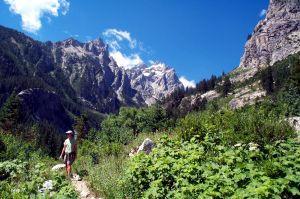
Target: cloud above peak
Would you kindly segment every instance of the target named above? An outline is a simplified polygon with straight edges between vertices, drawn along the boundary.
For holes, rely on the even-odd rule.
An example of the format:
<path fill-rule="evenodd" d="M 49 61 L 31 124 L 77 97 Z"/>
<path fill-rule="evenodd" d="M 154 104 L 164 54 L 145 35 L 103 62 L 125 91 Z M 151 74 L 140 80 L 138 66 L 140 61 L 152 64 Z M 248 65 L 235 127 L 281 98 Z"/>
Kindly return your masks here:
<path fill-rule="evenodd" d="M 187 79 L 183 76 L 182 75 L 179 79 L 182 84 L 183 84 L 184 88 L 195 88 L 196 86 L 196 84 L 194 80 L 191 80 L 191 81 Z"/>
<path fill-rule="evenodd" d="M 115 59 L 116 63 L 117 61 L 118 66 L 122 67 L 126 69 L 133 68 L 135 66 L 143 63 L 143 61 L 138 54 L 131 54 L 128 56 L 124 54 L 119 51 L 114 51 L 109 54 Z"/>
<path fill-rule="evenodd" d="M 9 9 L 12 13 L 20 15 L 22 20 L 22 28 L 27 31 L 33 33 L 37 33 L 37 32 L 42 26 L 42 22 L 41 20 L 43 16 L 47 14 L 47 15 L 58 16 L 60 12 L 62 15 L 66 15 L 69 9 L 69 7 L 70 3 L 66 0 L 4 0 L 5 3 L 9 5 Z M 50 19 L 49 17 L 48 20 Z"/>
<path fill-rule="evenodd" d="M 140 64 L 144 63 L 140 55 L 143 51 L 142 44 L 135 39 L 131 37 L 131 36 L 130 32 L 122 30 L 114 29 L 106 29 L 102 34 L 104 37 L 105 41 L 109 46 L 111 50 L 110 54 L 114 59 L 117 62 L 118 66 L 128 69 Z"/>
<path fill-rule="evenodd" d="M 132 49 L 136 47 L 137 45 L 137 40 L 132 38 L 130 34 L 131 33 L 127 31 L 123 31 L 115 29 L 107 29 L 103 34 L 104 36 L 110 39 L 113 39 L 113 41 L 117 41 L 116 40 L 120 41 L 127 40 L 129 43 L 129 47 Z"/>
<path fill-rule="evenodd" d="M 259 16 L 262 17 L 263 17 L 267 14 L 267 10 L 266 9 L 262 9 L 260 12 Z"/>

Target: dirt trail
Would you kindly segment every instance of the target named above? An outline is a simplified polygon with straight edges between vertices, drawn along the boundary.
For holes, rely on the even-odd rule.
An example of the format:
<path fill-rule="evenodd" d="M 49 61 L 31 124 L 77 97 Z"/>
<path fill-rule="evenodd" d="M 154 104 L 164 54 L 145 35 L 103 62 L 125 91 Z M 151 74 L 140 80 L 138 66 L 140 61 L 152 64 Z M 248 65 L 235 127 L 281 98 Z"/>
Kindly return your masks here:
<path fill-rule="evenodd" d="M 73 187 L 74 185 L 75 190 L 79 192 L 80 194 L 80 199 L 103 199 L 95 196 L 97 195 L 91 191 L 88 187 L 86 181 L 82 180 L 79 176 L 80 175 L 74 174 L 72 179 L 71 180 Z"/>
<path fill-rule="evenodd" d="M 71 179 L 71 183 L 74 187 L 77 192 L 79 192 L 80 196 L 78 197 L 81 199 L 101 199 L 103 198 L 97 197 L 96 198 L 96 194 L 89 189 L 88 184 L 88 183 L 81 178 L 78 174 L 73 174 L 72 178 Z M 50 170 L 54 171 L 59 170 L 65 168 L 65 164 L 57 164 Z"/>

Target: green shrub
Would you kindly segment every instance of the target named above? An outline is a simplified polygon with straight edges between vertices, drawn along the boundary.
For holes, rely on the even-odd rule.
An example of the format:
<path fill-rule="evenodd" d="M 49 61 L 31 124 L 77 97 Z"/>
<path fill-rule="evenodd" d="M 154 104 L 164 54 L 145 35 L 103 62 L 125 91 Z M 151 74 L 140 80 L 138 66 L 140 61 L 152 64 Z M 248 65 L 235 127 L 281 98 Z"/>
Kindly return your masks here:
<path fill-rule="evenodd" d="M 11 135 L 0 134 L 0 138 L 5 146 L 5 150 L 1 150 L 0 157 L 1 158 L 0 165 L 0 198 L 40 198 L 75 198 L 79 195 L 77 193 L 66 178 L 64 172 L 54 173 L 50 171 L 51 167 L 56 162 L 45 155 L 42 151 L 36 149 L 31 144 Z M 49 193 L 42 194 L 38 191 L 46 180 L 52 180 L 54 185 L 53 190 L 54 195 L 50 197 Z"/>
<path fill-rule="evenodd" d="M 248 145 L 238 147 L 234 147 L 219 145 L 209 141 L 205 137 L 205 141 L 198 142 L 197 139 L 193 139 L 189 142 L 181 142 L 164 139 L 150 155 L 141 154 L 135 157 L 131 163 L 123 182 L 126 192 L 125 197 L 130 198 L 237 198 L 299 198 L 300 181 L 299 177 L 300 161 L 299 163 L 300 151 L 299 143 L 291 140 L 286 142 L 276 142 L 271 145 L 266 145 L 263 150 L 258 150 L 250 151 Z M 214 146 L 209 148 L 206 146 Z"/>
<path fill-rule="evenodd" d="M 179 136 L 179 138 L 186 141 L 190 140 L 193 136 L 197 135 L 200 140 L 203 140 L 205 135 L 208 133 L 215 135 L 226 145 L 232 145 L 239 142 L 245 143 L 254 142 L 262 145 L 274 142 L 278 140 L 283 140 L 295 136 L 295 133 L 293 129 L 281 114 L 272 106 L 268 103 L 263 103 L 256 106 L 250 106 L 237 110 L 233 110 L 224 108 L 216 112 L 209 111 L 189 114 L 178 122 L 177 128 L 175 130 Z"/>

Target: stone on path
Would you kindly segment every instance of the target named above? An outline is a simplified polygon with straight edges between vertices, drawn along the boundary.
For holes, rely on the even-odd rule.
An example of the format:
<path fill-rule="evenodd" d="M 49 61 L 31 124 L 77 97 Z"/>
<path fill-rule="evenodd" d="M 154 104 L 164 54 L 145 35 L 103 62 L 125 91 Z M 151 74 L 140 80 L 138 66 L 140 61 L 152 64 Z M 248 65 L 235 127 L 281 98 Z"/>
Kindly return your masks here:
<path fill-rule="evenodd" d="M 54 168 L 53 166 L 51 170 L 54 171 L 61 170 L 59 169 L 65 168 L 65 164 L 58 164 L 54 166 Z"/>

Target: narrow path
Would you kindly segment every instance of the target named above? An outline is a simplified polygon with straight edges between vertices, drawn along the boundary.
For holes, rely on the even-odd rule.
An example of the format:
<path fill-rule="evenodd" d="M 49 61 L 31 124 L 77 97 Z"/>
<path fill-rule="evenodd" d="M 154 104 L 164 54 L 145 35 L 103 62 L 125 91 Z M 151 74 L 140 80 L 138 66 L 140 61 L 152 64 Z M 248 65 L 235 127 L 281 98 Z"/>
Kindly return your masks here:
<path fill-rule="evenodd" d="M 89 189 L 88 184 L 86 181 L 82 180 L 82 178 L 77 174 L 73 174 L 73 177 L 71 179 L 71 183 L 74 187 L 77 192 L 79 192 L 80 196 L 78 197 L 81 199 L 101 199 L 103 198 L 97 197 L 96 198 L 96 194 Z M 65 165 L 63 164 L 57 164 L 51 169 L 52 171 L 59 170 L 65 168 Z"/>
<path fill-rule="evenodd" d="M 75 190 L 79 192 L 80 194 L 80 199 L 100 199 L 102 198 L 97 198 L 95 193 L 94 193 L 90 190 L 89 189 L 87 185 L 86 181 L 82 180 L 79 176 L 78 174 L 74 174 L 73 176 L 74 176 L 71 180 L 73 187 L 74 185 Z"/>

